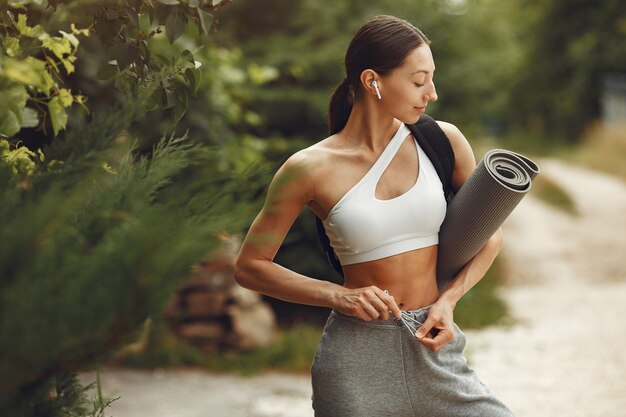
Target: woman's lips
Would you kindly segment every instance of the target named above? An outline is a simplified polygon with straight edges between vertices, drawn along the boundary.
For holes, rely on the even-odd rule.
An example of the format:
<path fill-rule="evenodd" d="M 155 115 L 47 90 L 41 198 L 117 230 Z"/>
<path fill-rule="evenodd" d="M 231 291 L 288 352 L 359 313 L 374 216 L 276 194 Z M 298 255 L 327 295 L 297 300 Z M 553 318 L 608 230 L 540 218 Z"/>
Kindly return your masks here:
<path fill-rule="evenodd" d="M 426 109 L 426 107 L 415 107 L 415 109 L 417 109 L 420 113 L 424 113 Z"/>

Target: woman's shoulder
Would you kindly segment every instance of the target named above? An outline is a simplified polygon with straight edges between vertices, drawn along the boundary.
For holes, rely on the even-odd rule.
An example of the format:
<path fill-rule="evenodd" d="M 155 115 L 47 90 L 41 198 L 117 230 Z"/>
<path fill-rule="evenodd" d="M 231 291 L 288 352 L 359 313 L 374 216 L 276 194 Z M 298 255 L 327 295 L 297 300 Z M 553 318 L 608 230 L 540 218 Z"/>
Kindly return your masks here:
<path fill-rule="evenodd" d="M 276 178 L 297 176 L 299 185 L 303 187 L 314 186 L 315 181 L 321 176 L 325 176 L 329 167 L 332 167 L 337 153 L 331 144 L 328 137 L 307 147 L 297 151 L 288 157 L 276 173 Z"/>
<path fill-rule="evenodd" d="M 473 151 L 469 142 L 459 128 L 453 124 L 448 122 L 437 120 L 436 122 L 446 135 L 448 137 L 456 158 L 458 159 L 459 157 L 468 156 L 474 157 Z"/>
<path fill-rule="evenodd" d="M 476 166 L 476 162 L 474 153 L 468 140 L 458 128 L 451 123 L 440 121 L 436 121 L 449 139 L 455 156 L 455 166 L 452 178 L 452 183 L 455 190 L 458 190 L 467 179 Z"/>
<path fill-rule="evenodd" d="M 297 169 L 311 172 L 329 165 L 338 155 L 338 151 L 334 145 L 334 140 L 332 135 L 315 143 L 292 154 L 285 162 L 283 166 L 287 169 Z"/>

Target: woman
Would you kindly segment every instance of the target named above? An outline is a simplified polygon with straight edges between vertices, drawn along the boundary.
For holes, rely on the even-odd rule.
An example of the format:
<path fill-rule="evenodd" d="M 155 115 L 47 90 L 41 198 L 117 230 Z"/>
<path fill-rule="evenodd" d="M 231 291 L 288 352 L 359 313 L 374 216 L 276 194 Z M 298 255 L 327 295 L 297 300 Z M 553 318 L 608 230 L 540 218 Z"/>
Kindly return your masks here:
<path fill-rule="evenodd" d="M 501 248 L 501 231 L 497 232 L 461 271 L 443 293 L 438 292 L 435 273 L 439 227 L 445 215 L 446 206 L 441 183 L 430 161 L 413 139 L 406 125 L 416 123 L 430 103 L 438 99 L 433 81 L 435 66 L 427 37 L 410 23 L 391 16 L 377 16 L 365 24 L 352 39 L 345 57 L 346 77 L 336 90 L 329 105 L 330 137 L 292 155 L 277 172 L 269 188 L 265 205 L 253 223 L 244 242 L 236 264 L 236 279 L 240 285 L 285 301 L 332 308 L 312 365 L 313 405 L 317 417 L 512 416 L 511 412 L 475 377 L 462 356 L 466 338 L 453 321 L 453 309 L 460 298 L 482 278 Z M 324 221 L 325 229 L 341 262 L 345 280 L 344 286 L 303 276 L 272 262 L 284 237 L 305 204 Z M 451 123 L 437 122 L 450 140 L 455 157 L 452 186 L 458 190 L 476 166 L 473 151 L 463 134 Z M 417 329 L 415 335 L 407 330 L 407 317 Z"/>

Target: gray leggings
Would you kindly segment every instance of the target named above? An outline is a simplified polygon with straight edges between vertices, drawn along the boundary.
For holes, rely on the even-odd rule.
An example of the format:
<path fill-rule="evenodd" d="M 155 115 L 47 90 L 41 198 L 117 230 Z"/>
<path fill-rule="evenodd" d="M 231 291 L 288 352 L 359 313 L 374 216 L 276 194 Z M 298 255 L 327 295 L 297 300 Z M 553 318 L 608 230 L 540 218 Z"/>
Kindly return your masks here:
<path fill-rule="evenodd" d="M 468 366 L 462 353 L 466 342 L 463 332 L 455 325 L 455 338 L 436 353 L 424 347 L 406 327 L 402 321 L 391 318 L 383 323 L 377 320 L 369 322 L 347 316 L 332 310 L 325 327 L 311 369 L 313 393 L 313 406 L 316 417 L 435 417 L 440 416 L 453 417 L 484 416 L 512 417 L 512 412 L 493 395 Z M 428 307 L 411 312 L 415 321 L 420 324 L 426 319 Z"/>

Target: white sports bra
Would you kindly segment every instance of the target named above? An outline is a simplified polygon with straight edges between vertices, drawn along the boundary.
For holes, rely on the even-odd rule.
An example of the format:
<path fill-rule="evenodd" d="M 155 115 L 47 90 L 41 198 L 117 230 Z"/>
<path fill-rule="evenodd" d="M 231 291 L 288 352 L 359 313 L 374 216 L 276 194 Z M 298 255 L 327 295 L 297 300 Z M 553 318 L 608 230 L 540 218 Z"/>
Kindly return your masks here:
<path fill-rule="evenodd" d="M 438 232 L 446 213 L 446 203 L 441 182 L 432 164 L 424 152 L 416 141 L 419 168 L 416 183 L 405 193 L 392 199 L 382 200 L 375 197 L 376 186 L 380 178 L 411 130 L 402 122 L 399 129 L 368 172 L 337 202 L 323 222 L 329 240 L 342 265 L 347 265 L 380 259 L 405 252 L 438 244 Z"/>

